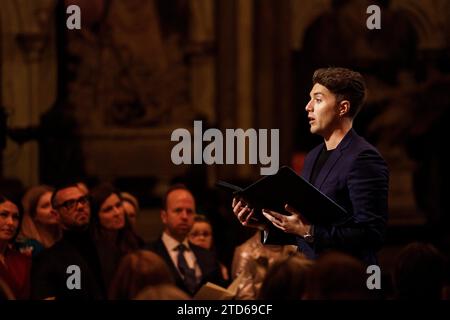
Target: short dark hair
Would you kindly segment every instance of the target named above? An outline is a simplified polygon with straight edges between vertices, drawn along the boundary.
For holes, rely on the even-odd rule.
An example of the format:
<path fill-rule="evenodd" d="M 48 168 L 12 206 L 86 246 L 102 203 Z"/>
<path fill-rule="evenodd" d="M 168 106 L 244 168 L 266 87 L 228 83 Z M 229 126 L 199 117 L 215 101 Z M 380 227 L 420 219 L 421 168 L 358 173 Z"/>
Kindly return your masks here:
<path fill-rule="evenodd" d="M 77 182 L 70 181 L 72 182 L 62 183 L 56 186 L 54 191 L 51 197 L 51 204 L 54 209 L 57 209 L 56 201 L 56 197 L 57 195 L 61 190 L 73 187 L 79 188 Z"/>
<path fill-rule="evenodd" d="M 258 299 L 265 300 L 297 300 L 302 299 L 306 291 L 307 279 L 310 271 L 313 267 L 314 262 L 306 258 L 297 252 L 295 255 L 284 257 L 280 256 L 271 264 L 263 281 L 258 295 Z"/>
<path fill-rule="evenodd" d="M 311 300 L 350 300 L 361 299 L 366 300 L 376 298 L 375 294 L 368 289 L 366 283 L 367 280 L 366 267 L 360 260 L 343 252 L 333 251 L 329 251 L 322 254 L 314 263 L 314 267 L 308 275 L 307 280 L 307 286 L 306 293 Z"/>
<path fill-rule="evenodd" d="M 433 299 L 437 300 L 441 299 L 442 288 L 448 284 L 449 278 L 447 257 L 439 251 L 436 247 L 429 243 L 413 242 L 403 248 L 398 255 L 394 267 L 392 274 L 392 278 L 397 299 L 418 300 L 416 299 L 427 300 Z"/>
<path fill-rule="evenodd" d="M 205 215 L 201 214 L 196 214 L 194 217 L 194 222 L 203 222 L 207 223 L 211 225 L 211 222 L 210 221 Z"/>
<path fill-rule="evenodd" d="M 162 209 L 165 210 L 167 209 L 167 203 L 168 195 L 172 192 L 176 190 L 184 190 L 188 192 L 193 196 L 193 194 L 189 188 L 184 184 L 180 183 L 178 183 L 169 187 L 167 191 L 165 193 L 163 199 L 162 205 Z"/>
<path fill-rule="evenodd" d="M 325 87 L 336 96 L 337 104 L 344 100 L 348 100 L 350 103 L 350 109 L 348 114 L 352 119 L 358 114 L 365 101 L 366 95 L 366 87 L 364 78 L 360 73 L 346 68 L 334 67 L 327 68 L 320 68 L 315 71 L 312 78 L 313 85 L 317 83 Z"/>

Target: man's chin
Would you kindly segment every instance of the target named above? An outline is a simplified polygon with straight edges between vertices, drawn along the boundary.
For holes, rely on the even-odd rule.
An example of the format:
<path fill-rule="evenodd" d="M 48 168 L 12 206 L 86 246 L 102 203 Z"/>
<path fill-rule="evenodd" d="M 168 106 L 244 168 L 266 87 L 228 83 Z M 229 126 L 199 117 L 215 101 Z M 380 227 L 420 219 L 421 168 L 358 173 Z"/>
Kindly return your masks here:
<path fill-rule="evenodd" d="M 186 228 L 188 229 L 179 229 L 177 233 L 180 236 L 178 237 L 186 238 L 188 236 L 190 229 Z"/>
<path fill-rule="evenodd" d="M 84 231 L 88 229 L 89 225 L 89 223 L 78 221 L 76 223 L 72 225 L 69 229 L 71 230 L 78 231 Z"/>
<path fill-rule="evenodd" d="M 85 225 L 88 225 L 89 223 L 89 218 L 88 216 L 84 217 L 83 215 L 83 217 L 79 217 L 77 220 L 77 225 L 81 227 Z"/>

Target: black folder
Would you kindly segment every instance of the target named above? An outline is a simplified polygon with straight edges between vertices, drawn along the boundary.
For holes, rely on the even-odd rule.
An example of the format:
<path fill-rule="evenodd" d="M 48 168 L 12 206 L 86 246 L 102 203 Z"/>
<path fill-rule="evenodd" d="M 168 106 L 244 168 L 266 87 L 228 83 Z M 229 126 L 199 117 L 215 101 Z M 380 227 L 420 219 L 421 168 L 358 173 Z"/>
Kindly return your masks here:
<path fill-rule="evenodd" d="M 266 219 L 262 216 L 261 209 L 269 209 L 284 214 L 288 214 L 284 207 L 286 203 L 298 210 L 311 224 L 330 225 L 344 221 L 349 215 L 347 211 L 330 198 L 323 193 L 302 177 L 298 175 L 289 167 L 285 166 L 280 168 L 276 174 L 265 176 L 244 189 L 235 185 L 222 181 L 218 181 L 216 185 L 233 192 L 234 197 L 241 199 L 251 207 L 255 209 L 255 218 L 260 219 Z"/>

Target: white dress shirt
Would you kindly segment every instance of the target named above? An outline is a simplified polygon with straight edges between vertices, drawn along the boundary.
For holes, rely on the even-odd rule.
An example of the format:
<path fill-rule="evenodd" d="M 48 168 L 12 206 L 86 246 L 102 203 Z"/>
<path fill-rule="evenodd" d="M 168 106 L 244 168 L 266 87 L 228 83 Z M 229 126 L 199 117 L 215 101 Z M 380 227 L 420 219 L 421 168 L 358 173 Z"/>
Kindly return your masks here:
<path fill-rule="evenodd" d="M 173 263 L 177 269 L 179 274 L 183 279 L 183 276 L 178 268 L 178 247 L 181 243 L 175 239 L 165 232 L 163 232 L 162 237 L 162 241 L 166 248 Z M 187 238 L 185 238 L 182 243 L 186 248 L 184 252 L 184 256 L 187 263 L 189 267 L 194 269 L 197 282 L 199 282 L 202 276 L 200 267 L 198 265 L 195 255 L 191 249 Z"/>

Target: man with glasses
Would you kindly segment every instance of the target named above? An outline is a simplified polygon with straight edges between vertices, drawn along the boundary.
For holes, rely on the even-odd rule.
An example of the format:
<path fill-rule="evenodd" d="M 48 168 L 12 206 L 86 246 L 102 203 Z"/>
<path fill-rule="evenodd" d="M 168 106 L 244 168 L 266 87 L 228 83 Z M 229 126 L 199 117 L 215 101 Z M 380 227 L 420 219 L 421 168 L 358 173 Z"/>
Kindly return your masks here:
<path fill-rule="evenodd" d="M 101 299 L 105 297 L 105 289 L 102 281 L 100 264 L 96 248 L 89 231 L 89 225 L 91 213 L 88 194 L 75 183 L 64 185 L 56 189 L 52 196 L 51 202 L 53 207 L 60 215 L 64 231 L 62 239 L 36 257 L 32 267 L 32 290 L 31 298 L 36 299 Z"/>
<path fill-rule="evenodd" d="M 72 188 L 68 188 L 60 191 L 58 197 L 63 199 L 70 198 L 60 203 L 59 202 L 54 195 L 52 199 L 52 206 L 59 212 L 61 220 L 65 229 L 70 228 L 85 228 L 89 222 L 90 214 L 89 200 L 88 195 L 84 195 L 79 196 L 80 192 L 79 188 L 74 187 Z"/>

